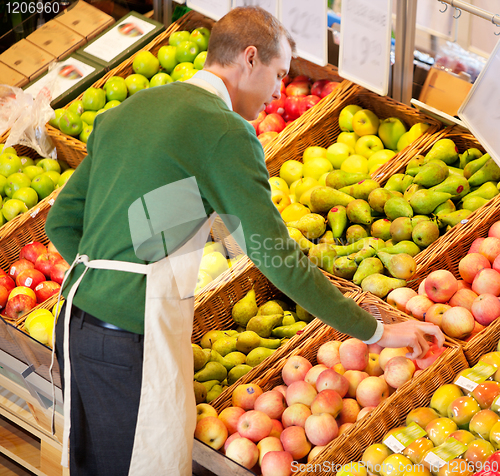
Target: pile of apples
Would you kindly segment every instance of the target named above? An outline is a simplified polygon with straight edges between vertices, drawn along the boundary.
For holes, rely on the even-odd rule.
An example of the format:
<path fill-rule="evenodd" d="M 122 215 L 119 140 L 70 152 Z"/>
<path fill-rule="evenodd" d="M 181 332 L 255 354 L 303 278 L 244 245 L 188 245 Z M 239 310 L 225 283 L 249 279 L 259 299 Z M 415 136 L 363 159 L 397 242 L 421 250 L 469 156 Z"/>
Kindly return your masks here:
<path fill-rule="evenodd" d="M 41 308 L 34 311 L 29 314 L 24 323 L 24 331 L 28 333 L 32 337 L 41 343 L 50 347 L 51 349 L 53 346 L 53 331 L 54 325 L 58 317 L 59 311 L 64 303 L 64 299 L 61 299 L 59 307 L 55 304 L 51 311 Z"/>
<path fill-rule="evenodd" d="M 282 81 L 281 88 L 281 97 L 267 105 L 264 111 L 262 111 L 254 121 L 250 121 L 256 131 L 258 138 L 264 146 L 280 133 L 287 125 L 295 120 L 316 104 L 323 98 L 330 94 L 341 83 L 328 80 L 318 80 L 313 83 L 311 79 L 304 75 L 300 75 L 291 80 L 288 76 Z"/>
<path fill-rule="evenodd" d="M 191 31 L 180 31 L 172 33 L 169 38 L 169 44 L 161 47 L 158 52 L 157 57 L 149 51 L 140 51 L 135 55 L 133 63 L 133 73 L 126 77 L 114 76 L 108 79 L 102 89 L 91 87 L 85 91 L 81 100 L 73 101 L 67 109 L 55 109 L 55 117 L 48 123 L 65 134 L 79 138 L 82 142 L 86 143 L 92 130 L 95 117 L 111 108 L 118 106 L 126 99 L 141 90 L 164 85 L 174 81 L 183 81 L 190 78 L 199 70 L 203 69 L 206 57 L 210 32 L 207 28 L 201 27 Z"/>
<path fill-rule="evenodd" d="M 393 306 L 417 319 L 437 324 L 448 337 L 464 340 L 469 340 L 475 335 L 497 319 L 500 315 L 500 220 L 491 226 L 487 238 L 478 238 L 472 243 L 467 255 L 460 260 L 458 269 L 461 279 L 457 279 L 449 270 L 437 270 L 432 272 L 420 284 L 418 292 L 406 287 L 395 289 L 387 297 L 387 302 Z"/>
<path fill-rule="evenodd" d="M 52 296 L 58 293 L 65 274 L 69 266 L 51 243 L 46 248 L 42 243 L 32 242 L 21 249 L 18 259 L 11 265 L 8 273 L 0 269 L 0 307 L 3 317 L 12 320 L 16 320 Z"/>
<path fill-rule="evenodd" d="M 292 461 L 310 460 L 332 441 L 386 399 L 394 391 L 412 378 L 417 368 L 424 369 L 436 360 L 439 354 L 435 352 L 424 359 L 415 363 L 406 357 L 408 348 L 394 349 L 382 348 L 376 344 L 368 345 L 357 339 L 352 338 L 343 342 L 331 341 L 322 345 L 317 352 L 317 366 L 301 355 L 288 358 L 282 370 L 283 384 L 265 392 L 256 384 L 245 384 L 237 386 L 232 395 L 232 406 L 225 409 L 218 415 L 216 410 L 208 404 L 198 404 L 198 422 L 194 436 L 217 450 L 223 448 L 225 455 L 249 469 L 259 466 L 263 476 L 292 475 Z"/>
<path fill-rule="evenodd" d="M 64 185 L 74 171 L 63 162 L 50 158 L 41 158 L 34 160 L 29 157 L 19 156 L 13 147 L 6 148 L 4 144 L 0 144 L 0 204 L 1 208 L 0 219 L 0 226 L 32 208 L 41 200 L 45 198 L 58 188 Z"/>

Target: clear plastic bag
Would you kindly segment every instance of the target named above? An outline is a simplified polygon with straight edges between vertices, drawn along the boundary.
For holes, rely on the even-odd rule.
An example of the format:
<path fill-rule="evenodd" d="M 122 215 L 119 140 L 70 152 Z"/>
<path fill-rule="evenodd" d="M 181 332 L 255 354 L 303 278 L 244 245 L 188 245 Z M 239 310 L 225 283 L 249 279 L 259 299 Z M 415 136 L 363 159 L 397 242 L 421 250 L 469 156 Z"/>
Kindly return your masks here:
<path fill-rule="evenodd" d="M 35 98 L 21 89 L 6 85 L 0 85 L 0 135 L 10 128 L 10 133 L 6 143 L 6 148 L 18 144 L 27 146 L 37 151 L 40 156 L 44 157 L 57 158 L 57 151 L 52 141 L 46 132 L 45 125 L 49 120 L 55 117 L 54 111 L 50 105 L 52 98 L 49 88 L 46 87 L 42 88 Z"/>

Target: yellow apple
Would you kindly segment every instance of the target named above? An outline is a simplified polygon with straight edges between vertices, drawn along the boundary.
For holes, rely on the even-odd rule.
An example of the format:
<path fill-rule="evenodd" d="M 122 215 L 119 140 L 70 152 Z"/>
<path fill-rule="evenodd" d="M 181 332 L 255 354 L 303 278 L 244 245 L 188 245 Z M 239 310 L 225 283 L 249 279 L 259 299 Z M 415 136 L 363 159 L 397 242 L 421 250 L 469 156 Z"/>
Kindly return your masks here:
<path fill-rule="evenodd" d="M 368 174 L 368 160 L 364 157 L 360 155 L 355 154 L 348 157 L 341 165 L 340 169 L 343 171 L 353 173 L 359 173 Z"/>
<path fill-rule="evenodd" d="M 216 252 L 211 252 L 202 257 L 200 266 L 200 270 L 204 271 L 210 275 L 212 279 L 216 279 L 220 274 L 229 269 L 226 259 L 226 257 L 219 252 L 215 251 Z"/>
<path fill-rule="evenodd" d="M 271 191 L 271 198 L 274 204 L 280 213 L 287 207 L 292 203 L 288 194 L 282 190 L 276 189 L 275 189 Z"/>
<path fill-rule="evenodd" d="M 306 148 L 303 154 L 303 162 L 304 164 L 311 159 L 320 157 L 321 158 L 326 158 L 327 156 L 327 151 L 325 148 L 317 146 L 311 146 Z"/>
<path fill-rule="evenodd" d="M 303 165 L 301 162 L 294 160 L 288 160 L 283 163 L 281 167 L 279 176 L 284 179 L 289 186 L 294 182 L 302 178 L 302 173 Z"/>
<path fill-rule="evenodd" d="M 301 197 L 303 193 L 312 188 L 319 185 L 319 182 L 315 179 L 311 177 L 304 177 L 303 179 L 299 180 L 294 189 L 295 196 L 297 201 L 300 202 Z"/>
<path fill-rule="evenodd" d="M 303 205 L 299 203 L 294 203 L 287 206 L 281 213 L 282 218 L 285 222 L 290 222 L 298 220 L 303 216 L 307 214 L 311 213 L 309 209 Z"/>
<path fill-rule="evenodd" d="M 324 174 L 333 170 L 333 166 L 328 159 L 321 157 L 315 157 L 317 158 L 312 158 L 304 164 L 302 172 L 304 177 L 311 177 L 317 180 Z"/>
<path fill-rule="evenodd" d="M 271 177 L 269 180 L 270 185 L 272 190 L 281 190 L 286 193 L 289 194 L 289 189 L 288 185 L 286 181 L 280 177 Z"/>
<path fill-rule="evenodd" d="M 207 242 L 204 246 L 203 256 L 209 253 L 214 252 L 216 251 L 222 253 L 220 254 L 225 254 L 225 251 L 223 246 L 222 243 L 218 242 Z"/>
<path fill-rule="evenodd" d="M 210 274 L 209 275 L 206 271 L 200 270 L 198 274 L 198 276 L 196 286 L 194 293 L 196 294 L 200 292 L 199 291 L 213 280 Z"/>

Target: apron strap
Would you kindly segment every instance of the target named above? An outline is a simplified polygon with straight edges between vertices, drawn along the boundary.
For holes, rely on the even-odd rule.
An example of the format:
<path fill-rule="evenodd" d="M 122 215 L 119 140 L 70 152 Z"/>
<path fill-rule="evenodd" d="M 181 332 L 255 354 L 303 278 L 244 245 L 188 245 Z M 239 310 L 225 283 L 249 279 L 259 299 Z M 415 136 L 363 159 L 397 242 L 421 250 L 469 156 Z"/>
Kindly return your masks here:
<path fill-rule="evenodd" d="M 87 268 L 111 270 L 129 272 L 139 274 L 148 274 L 148 265 L 136 263 L 113 260 L 101 260 L 103 259 L 89 261 L 88 256 L 82 255 L 82 262 Z"/>

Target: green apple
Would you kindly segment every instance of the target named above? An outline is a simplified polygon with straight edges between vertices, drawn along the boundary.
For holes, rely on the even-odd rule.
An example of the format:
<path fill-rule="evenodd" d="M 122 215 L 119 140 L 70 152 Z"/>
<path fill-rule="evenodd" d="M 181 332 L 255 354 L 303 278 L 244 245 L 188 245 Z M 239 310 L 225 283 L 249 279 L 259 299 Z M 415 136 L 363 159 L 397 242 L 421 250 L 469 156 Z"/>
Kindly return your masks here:
<path fill-rule="evenodd" d="M 352 104 L 354 105 L 349 105 L 343 108 L 339 115 L 339 126 L 341 131 L 351 132 L 354 130 L 352 126 L 352 121 L 354 114 L 362 109 L 360 106 Z"/>
<path fill-rule="evenodd" d="M 170 74 L 178 63 L 176 59 L 176 46 L 163 46 L 159 49 L 158 54 L 158 59 L 163 69 L 165 69 L 168 74 Z"/>
<path fill-rule="evenodd" d="M 54 189 L 55 187 L 55 186 L 58 182 L 61 174 L 58 172 L 54 170 L 46 172 L 45 171 L 42 175 L 48 176 L 52 181 L 54 184 Z"/>
<path fill-rule="evenodd" d="M 173 79 L 166 73 L 160 72 L 151 78 L 150 83 L 150 87 L 155 87 L 167 84 L 173 82 Z"/>
<path fill-rule="evenodd" d="M 52 171 L 56 171 L 60 173 L 61 169 L 59 162 L 57 160 L 49 158 L 43 158 L 37 165 L 42 168 L 45 172 Z"/>
<path fill-rule="evenodd" d="M 398 152 L 402 150 L 406 147 L 414 140 L 411 131 L 409 131 L 405 133 L 399 138 L 397 145 L 397 150 Z"/>
<path fill-rule="evenodd" d="M 108 110 L 103 108 L 99 110 L 98 110 L 96 114 L 96 116 L 102 114 L 102 113 L 107 111 Z"/>
<path fill-rule="evenodd" d="M 399 119 L 395 117 L 390 117 L 381 121 L 378 130 L 378 135 L 384 144 L 386 149 L 396 150 L 399 139 L 407 130 L 403 122 Z"/>
<path fill-rule="evenodd" d="M 382 165 L 390 160 L 396 153 L 395 151 L 388 149 L 384 149 L 374 153 L 369 157 L 368 162 L 368 166 L 370 174 Z"/>
<path fill-rule="evenodd" d="M 133 74 L 125 78 L 125 82 L 130 96 L 131 96 L 141 90 L 149 88 L 149 80 L 144 76 L 140 74 Z"/>
<path fill-rule="evenodd" d="M 7 178 L 5 176 L 1 175 L 0 176 L 0 195 L 5 197 L 4 188 L 7 182 Z M 0 200 L 0 205 L 1 203 L 1 198 Z"/>
<path fill-rule="evenodd" d="M 107 110 L 118 106 L 122 103 L 121 102 L 117 100 L 114 100 L 107 102 L 103 108 Z"/>
<path fill-rule="evenodd" d="M 190 70 L 194 69 L 194 65 L 191 63 L 187 62 L 183 62 L 176 65 L 174 69 L 171 74 L 172 79 L 175 81 L 179 80 L 188 70 Z"/>
<path fill-rule="evenodd" d="M 197 44 L 191 41 L 184 41 L 179 43 L 176 47 L 176 59 L 179 63 L 186 62 L 193 62 L 196 57 L 199 54 L 200 50 Z"/>
<path fill-rule="evenodd" d="M 17 172 L 22 172 L 22 161 L 17 155 L 8 153 L 0 154 L 0 174 L 7 177 Z"/>
<path fill-rule="evenodd" d="M 357 154 L 353 154 L 344 161 L 341 166 L 341 170 L 351 173 L 359 173 L 368 174 L 368 160 L 363 156 Z"/>
<path fill-rule="evenodd" d="M 352 123 L 353 131 L 360 136 L 377 134 L 378 128 L 380 123 L 379 119 L 373 112 L 368 109 L 362 109 L 355 113 L 352 119 Z"/>
<path fill-rule="evenodd" d="M 103 88 L 106 94 L 106 100 L 110 101 L 114 100 L 123 101 L 127 98 L 128 92 L 127 86 L 124 78 L 118 76 L 114 76 L 107 80 Z M 90 122 L 87 123 L 90 124 Z"/>
<path fill-rule="evenodd" d="M 197 294 L 199 291 L 213 280 L 210 274 L 205 271 L 201 270 L 200 270 L 198 274 L 198 276 L 196 286 L 194 293 Z"/>
<path fill-rule="evenodd" d="M 2 208 L 2 213 L 6 221 L 10 221 L 17 216 L 28 211 L 27 205 L 22 201 L 18 199 L 10 199 L 5 201 Z"/>
<path fill-rule="evenodd" d="M 44 199 L 45 198 L 52 193 L 55 187 L 54 183 L 50 177 L 44 173 L 38 176 L 33 179 L 31 183 L 31 187 L 36 191 L 40 199 Z"/>
<path fill-rule="evenodd" d="M 200 27 L 193 30 L 190 35 L 189 40 L 197 44 L 200 50 L 201 51 L 205 51 L 208 49 L 208 45 L 210 36 L 210 30 L 204 27 Z"/>
<path fill-rule="evenodd" d="M 287 160 L 281 165 L 279 176 L 287 182 L 288 186 L 302 178 L 302 174 L 303 164 L 296 160 Z"/>
<path fill-rule="evenodd" d="M 294 189 L 295 194 L 297 202 L 298 201 L 300 201 L 301 196 L 306 192 L 312 188 L 318 186 L 319 184 L 318 180 L 315 179 L 311 177 L 305 177 L 301 179 L 300 179 L 296 185 Z"/>
<path fill-rule="evenodd" d="M 303 169 L 303 174 L 304 178 L 311 177 L 317 180 L 325 173 L 332 171 L 333 167 L 330 161 L 324 158 L 319 157 L 315 158 L 309 160 L 308 162 L 304 164 Z"/>
<path fill-rule="evenodd" d="M 67 109 L 79 115 L 81 115 L 84 111 L 83 101 L 81 100 L 75 100 L 69 105 Z"/>
<path fill-rule="evenodd" d="M 206 61 L 207 53 L 206 51 L 201 51 L 196 57 L 193 62 L 195 69 L 200 70 L 202 70 Z"/>
<path fill-rule="evenodd" d="M 30 187 L 22 187 L 13 194 L 11 198 L 16 199 L 23 201 L 26 205 L 28 209 L 30 209 L 35 206 L 38 202 L 38 195 L 34 189 Z"/>
<path fill-rule="evenodd" d="M 213 279 L 215 279 L 223 272 L 230 268 L 229 267 L 225 256 L 220 253 L 221 252 L 214 251 L 203 256 L 201 261 L 199 270 L 204 271 L 210 275 Z"/>
<path fill-rule="evenodd" d="M 96 111 L 85 111 L 81 116 L 83 122 L 87 124 L 88 125 L 92 126 L 96 115 Z"/>
<path fill-rule="evenodd" d="M 23 173 L 17 172 L 7 177 L 7 182 L 4 188 L 4 192 L 7 197 L 11 199 L 15 192 L 21 188 L 26 187 L 30 187 L 31 183 L 30 179 L 27 175 Z"/>
<path fill-rule="evenodd" d="M 104 107 L 106 100 L 106 93 L 103 89 L 99 88 L 89 87 L 84 93 L 82 99 L 84 110 L 96 111 Z"/>
<path fill-rule="evenodd" d="M 12 147 L 9 147 L 5 148 L 5 144 L 0 144 L 0 154 L 7 153 L 14 154 L 12 155 L 17 155 L 17 154 L 16 150 Z"/>
<path fill-rule="evenodd" d="M 410 128 L 409 132 L 412 132 L 413 136 L 416 138 L 420 137 L 423 134 L 429 129 L 430 125 L 427 123 L 418 123 L 414 125 Z"/>
<path fill-rule="evenodd" d="M 50 120 L 49 119 L 49 124 L 53 127 L 59 129 L 59 121 L 60 117 L 64 114 L 66 110 L 62 108 L 54 109 L 55 117 Z"/>
<path fill-rule="evenodd" d="M 177 46 L 180 42 L 189 40 L 191 33 L 188 31 L 179 31 L 172 33 L 169 38 L 169 44 L 173 46 Z"/>
<path fill-rule="evenodd" d="M 338 137 L 337 139 L 337 143 L 343 143 L 347 145 L 354 151 L 356 142 L 359 138 L 359 137 L 356 133 L 352 132 L 341 132 Z"/>
<path fill-rule="evenodd" d="M 6 220 L 3 214 L 0 209 L 0 226 L 3 226 L 6 222 Z"/>
<path fill-rule="evenodd" d="M 135 56 L 133 60 L 133 65 L 132 65 L 134 73 L 142 75 L 149 79 L 157 73 L 158 73 L 160 66 L 160 62 L 150 51 L 144 50 L 138 52 Z"/>
<path fill-rule="evenodd" d="M 355 148 L 355 153 L 363 156 L 368 159 L 376 152 L 384 149 L 384 144 L 378 136 L 374 135 L 364 135 L 359 138 L 356 143 Z"/>
<path fill-rule="evenodd" d="M 334 169 L 340 169 L 342 162 L 347 159 L 350 155 L 354 153 L 353 149 L 345 143 L 337 142 L 328 147 L 326 156 L 327 160 L 329 160 L 332 165 Z"/>
<path fill-rule="evenodd" d="M 62 173 L 60 177 L 57 185 L 58 187 L 62 187 L 67 181 L 75 171 L 74 169 L 69 169 Z"/>
<path fill-rule="evenodd" d="M 199 70 L 193 69 L 186 71 L 181 77 L 179 80 L 180 81 L 185 81 L 189 79 L 195 75 L 198 71 Z"/>
<path fill-rule="evenodd" d="M 44 171 L 41 167 L 35 165 L 31 165 L 24 168 L 23 169 L 23 173 L 29 177 L 31 181 L 32 180 L 37 176 L 45 172 Z"/>
<path fill-rule="evenodd" d="M 79 136 L 80 141 L 81 141 L 86 144 L 91 133 L 93 129 L 93 126 L 91 125 L 87 125 L 86 128 L 85 126 Z"/>
<path fill-rule="evenodd" d="M 34 161 L 32 158 L 24 156 L 20 156 L 21 161 L 23 170 L 26 166 L 33 165 L 34 165 Z"/>
<path fill-rule="evenodd" d="M 67 110 L 61 117 L 59 121 L 59 126 L 61 131 L 65 134 L 72 136 L 78 136 L 81 132 L 83 128 L 83 122 L 80 116 L 72 111 Z"/>

